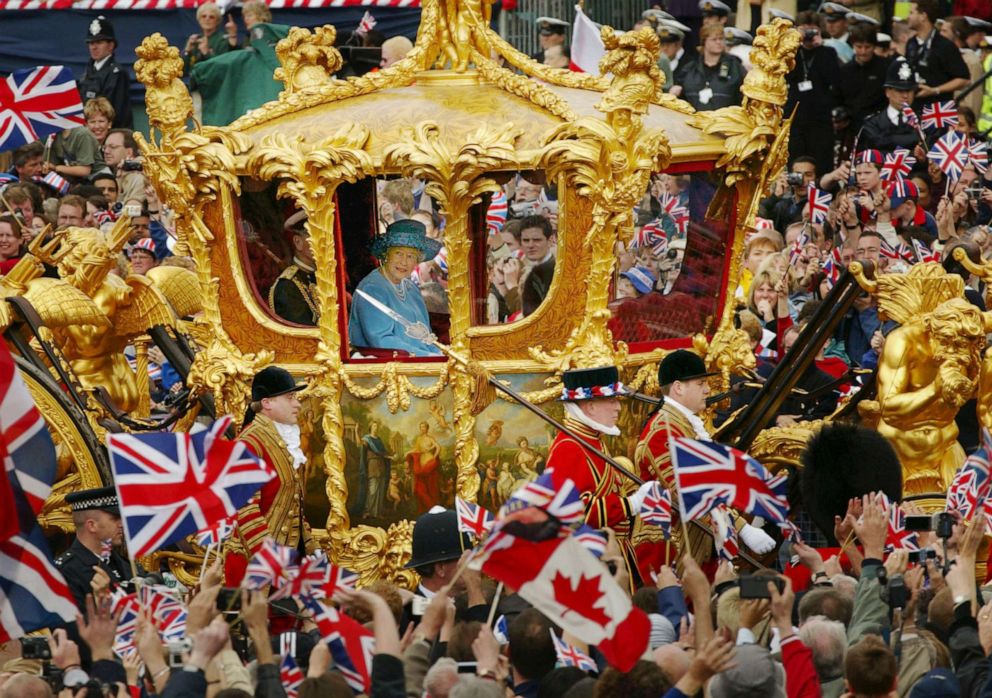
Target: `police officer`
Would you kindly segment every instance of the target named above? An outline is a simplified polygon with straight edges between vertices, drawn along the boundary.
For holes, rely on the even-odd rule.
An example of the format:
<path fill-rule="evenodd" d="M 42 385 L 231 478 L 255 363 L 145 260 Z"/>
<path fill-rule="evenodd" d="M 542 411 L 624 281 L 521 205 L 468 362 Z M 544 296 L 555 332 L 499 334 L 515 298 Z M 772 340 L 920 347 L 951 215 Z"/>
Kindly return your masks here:
<path fill-rule="evenodd" d="M 97 16 L 89 25 L 86 39 L 91 59 L 88 64 L 83 77 L 79 82 L 78 88 L 84 104 L 89 100 L 99 96 L 107 98 L 113 107 L 115 113 L 113 128 L 133 128 L 130 100 L 130 78 L 126 68 L 116 62 L 114 54 L 117 44 L 112 24 L 104 16 Z"/>
<path fill-rule="evenodd" d="M 918 129 L 908 124 L 903 111 L 903 105 L 912 103 L 918 87 L 913 70 L 909 63 L 900 57 L 889 66 L 884 87 L 888 106 L 865 120 L 859 141 L 859 149 L 873 149 L 888 151 L 901 147 L 911 150 L 919 143 L 920 138 Z"/>
<path fill-rule="evenodd" d="M 123 543 L 123 530 L 117 494 L 113 486 L 74 492 L 66 495 L 66 502 L 70 505 L 76 536 L 69 549 L 55 560 L 55 566 L 60 569 L 80 609 L 84 614 L 86 596 L 104 588 L 114 589 L 132 578 L 130 566 L 127 560 L 114 550 Z"/>
<path fill-rule="evenodd" d="M 300 212 L 287 219 L 285 226 L 292 234 L 292 243 L 294 250 L 293 261 L 279 276 L 269 291 L 269 304 L 275 314 L 284 319 L 301 325 L 316 326 L 319 316 L 319 307 L 316 290 L 315 264 L 309 235 L 305 225 L 306 216 L 304 212 Z"/>

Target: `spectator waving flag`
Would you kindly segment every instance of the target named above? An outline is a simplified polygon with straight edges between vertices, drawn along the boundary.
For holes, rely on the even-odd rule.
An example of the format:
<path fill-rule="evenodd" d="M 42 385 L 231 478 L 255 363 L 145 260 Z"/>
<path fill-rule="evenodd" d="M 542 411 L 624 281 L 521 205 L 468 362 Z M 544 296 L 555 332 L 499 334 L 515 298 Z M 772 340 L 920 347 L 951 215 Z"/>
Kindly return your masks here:
<path fill-rule="evenodd" d="M 984 141 L 969 137 L 968 156 L 970 162 L 979 174 L 984 174 L 988 168 L 988 144 Z"/>
<path fill-rule="evenodd" d="M 942 129 L 952 127 L 958 125 L 958 114 L 956 105 L 953 100 L 942 102 L 935 102 L 923 107 L 921 114 L 921 123 L 924 129 Z"/>
<path fill-rule="evenodd" d="M 534 541 L 512 535 L 497 527 L 469 564 L 517 591 L 521 597 L 557 623 L 561 628 L 590 645 L 595 645 L 610 664 L 622 671 L 629 671 L 647 648 L 650 624 L 645 613 L 633 606 L 627 592 L 619 586 L 602 564 L 572 536 L 560 536 Z"/>
<path fill-rule="evenodd" d="M 755 515 L 780 524 L 785 522 L 788 506 L 785 494 L 786 479 L 784 474 L 773 478 L 762 465 L 744 452 L 715 442 L 676 437 L 670 441 L 673 469 L 682 502 L 682 507 L 687 520 L 699 519 L 719 504 L 725 504 L 738 510 Z"/>
<path fill-rule="evenodd" d="M 968 161 L 968 148 L 964 138 L 954 131 L 949 131 L 936 140 L 928 155 L 929 157 L 951 181 L 959 179 Z"/>
<path fill-rule="evenodd" d="M 5 343 L 0 342 L 0 455 L 5 473 L 0 483 L 0 607 L 0 644 L 29 632 L 74 620 L 77 612 L 76 604 L 63 577 L 53 563 L 48 543 L 37 521 L 37 517 L 51 490 L 56 474 L 56 453 L 52 439 L 20 375 Z"/>
<path fill-rule="evenodd" d="M 370 676 L 375 642 L 371 632 L 352 618 L 341 613 L 335 608 L 325 606 L 318 601 L 310 600 L 306 603 L 314 612 L 314 619 L 321 637 L 328 645 L 338 670 L 355 693 L 369 693 L 371 686 Z"/>
<path fill-rule="evenodd" d="M 82 105 L 77 87 L 70 69 L 62 66 L 44 66 L 14 71 L 0 83 L 0 152 L 13 149 L 36 140 L 40 140 L 51 134 L 57 134 L 64 130 L 85 125 Z"/>
<path fill-rule="evenodd" d="M 838 281 L 841 273 L 838 265 L 834 262 L 833 258 L 828 257 L 821 268 L 829 288 L 832 288 Z"/>
<path fill-rule="evenodd" d="M 230 417 L 226 417 L 216 421 L 210 429 L 195 434 L 177 433 L 112 434 L 108 436 L 108 446 L 129 552 L 134 557 L 146 555 L 166 545 L 206 529 L 222 519 L 232 517 L 265 484 L 276 477 L 275 469 L 252 453 L 244 442 L 224 440 L 221 436 L 230 423 Z"/>
<path fill-rule="evenodd" d="M 548 628 L 553 640 L 559 665 L 565 667 L 575 667 L 586 672 L 597 672 L 598 668 L 592 658 L 582 652 L 556 635 L 553 628 Z"/>
<path fill-rule="evenodd" d="M 305 677 L 291 654 L 287 654 L 283 656 L 280 666 L 280 681 L 286 694 L 287 698 L 296 698 L 298 694 Z"/>
<path fill-rule="evenodd" d="M 812 185 L 808 186 L 808 201 L 810 222 L 814 224 L 821 224 L 825 222 L 828 214 L 830 205 L 833 197 L 830 193 L 819 189 Z"/>
<path fill-rule="evenodd" d="M 244 588 L 255 590 L 268 586 L 275 586 L 280 582 L 288 578 L 296 552 L 292 548 L 278 544 L 271 537 L 266 537 L 248 564 L 242 584 Z"/>
<path fill-rule="evenodd" d="M 903 102 L 902 109 L 903 120 L 912 128 L 919 128 L 920 124 L 919 119 L 911 107 L 907 104 Z"/>
<path fill-rule="evenodd" d="M 905 178 L 910 174 L 912 165 L 916 162 L 915 158 L 911 156 L 910 151 L 904 148 L 898 148 L 891 153 L 885 155 L 885 159 L 881 169 L 881 178 L 886 181 Z"/>
<path fill-rule="evenodd" d="M 465 500 L 456 496 L 455 500 L 459 531 L 471 534 L 480 540 L 492 528 L 494 517 L 490 512 L 479 505 Z"/>

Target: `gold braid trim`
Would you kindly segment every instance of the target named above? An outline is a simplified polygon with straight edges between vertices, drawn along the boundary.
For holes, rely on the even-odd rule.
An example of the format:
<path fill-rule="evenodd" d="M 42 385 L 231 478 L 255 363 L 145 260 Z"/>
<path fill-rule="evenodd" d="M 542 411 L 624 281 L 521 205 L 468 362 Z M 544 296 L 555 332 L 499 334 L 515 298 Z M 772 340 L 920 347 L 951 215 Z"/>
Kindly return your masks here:
<path fill-rule="evenodd" d="M 374 399 L 385 392 L 387 407 L 392 415 L 401 409 L 405 412 L 411 406 L 410 395 L 423 400 L 430 400 L 439 396 L 450 381 L 452 362 L 445 363 L 435 383 L 427 386 L 417 386 L 406 376 L 398 372 L 399 364 L 391 362 L 384 366 L 380 380 L 372 387 L 364 387 L 353 381 L 342 367 L 339 372 L 342 384 L 352 396 L 362 400 Z"/>

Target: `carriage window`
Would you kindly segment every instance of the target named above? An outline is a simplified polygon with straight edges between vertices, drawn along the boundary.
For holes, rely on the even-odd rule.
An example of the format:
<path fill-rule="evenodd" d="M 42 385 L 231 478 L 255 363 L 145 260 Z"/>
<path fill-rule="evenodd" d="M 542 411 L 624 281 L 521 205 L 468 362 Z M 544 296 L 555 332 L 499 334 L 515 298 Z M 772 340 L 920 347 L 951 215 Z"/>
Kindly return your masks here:
<path fill-rule="evenodd" d="M 684 338 L 712 327 L 718 308 L 733 221 L 708 219 L 706 213 L 719 183 L 710 171 L 682 174 L 654 174 L 640 205 L 635 211 L 635 225 L 631 235 L 618 246 L 617 272 L 611 305 L 612 318 L 609 325 L 615 339 L 632 344 L 634 349 L 645 349 L 654 343 L 669 339 Z"/>
<path fill-rule="evenodd" d="M 532 314 L 546 298 L 556 269 L 558 221 L 558 204 L 556 187 L 544 183 L 543 173 L 529 171 L 510 174 L 498 193 L 480 206 L 480 214 L 484 216 L 484 236 L 486 243 L 476 260 L 480 269 L 484 266 L 485 272 L 477 285 L 476 325 L 495 325 L 513 322 Z"/>

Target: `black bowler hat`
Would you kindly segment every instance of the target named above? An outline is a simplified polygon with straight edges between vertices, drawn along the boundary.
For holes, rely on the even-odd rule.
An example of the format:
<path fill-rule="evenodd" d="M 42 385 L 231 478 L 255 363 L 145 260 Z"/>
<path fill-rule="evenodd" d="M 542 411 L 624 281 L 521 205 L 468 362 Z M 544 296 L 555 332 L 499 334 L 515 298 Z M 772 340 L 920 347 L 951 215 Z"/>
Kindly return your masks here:
<path fill-rule="evenodd" d="M 887 70 L 884 87 L 902 90 L 916 90 L 919 86 L 916 77 L 915 72 L 910 64 L 904 58 L 899 58 L 891 63 Z"/>
<path fill-rule="evenodd" d="M 265 398 L 273 398 L 284 394 L 301 390 L 306 386 L 302 384 L 297 384 L 290 373 L 286 369 L 273 365 L 265 368 L 256 374 L 252 382 L 251 398 L 254 403 Z"/>
<path fill-rule="evenodd" d="M 87 36 L 86 43 L 104 40 L 116 41 L 113 25 L 103 16 L 101 15 L 91 21 L 88 27 Z"/>
<path fill-rule="evenodd" d="M 412 535 L 412 555 L 410 561 L 404 566 L 411 569 L 426 565 L 459 559 L 464 551 L 472 548 L 470 534 L 459 532 L 456 511 L 436 507 L 416 519 Z"/>
<path fill-rule="evenodd" d="M 619 372 L 616 366 L 606 366 L 602 367 L 570 370 L 563 373 L 562 378 L 563 388 L 560 401 L 579 401 L 604 397 L 622 397 L 628 395 L 629 391 L 625 388 L 619 377 Z"/>
<path fill-rule="evenodd" d="M 64 497 L 73 512 L 98 509 L 120 517 L 118 497 L 114 486 L 82 490 L 69 493 Z"/>
<path fill-rule="evenodd" d="M 665 356 L 659 366 L 658 381 L 660 386 L 668 385 L 676 381 L 685 381 L 717 375 L 717 372 L 707 372 L 703 359 L 696 353 L 681 349 L 672 352 Z"/>

